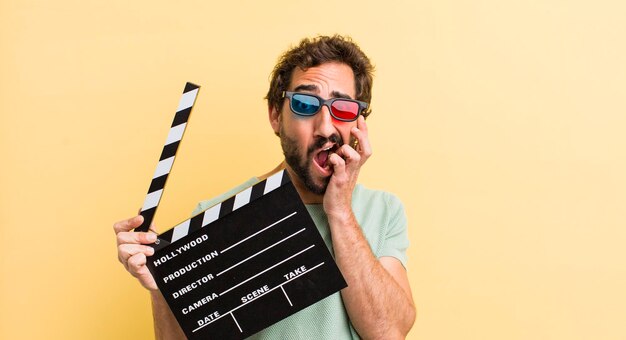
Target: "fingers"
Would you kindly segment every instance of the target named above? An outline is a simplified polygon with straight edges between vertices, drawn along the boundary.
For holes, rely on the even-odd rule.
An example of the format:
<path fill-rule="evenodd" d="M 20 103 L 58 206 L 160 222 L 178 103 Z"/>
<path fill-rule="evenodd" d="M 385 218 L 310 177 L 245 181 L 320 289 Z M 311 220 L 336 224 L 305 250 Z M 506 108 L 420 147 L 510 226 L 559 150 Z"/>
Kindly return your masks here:
<path fill-rule="evenodd" d="M 358 152 L 348 145 L 343 145 L 337 149 L 334 154 L 331 154 L 331 163 L 333 166 L 337 165 L 342 166 L 337 162 L 341 162 L 350 169 L 354 169 L 359 167 L 361 162 L 361 156 Z M 338 160 L 337 158 L 333 164 L 332 155 L 340 156 Z M 334 169 L 337 171 L 337 168 Z"/>
<path fill-rule="evenodd" d="M 366 122 L 364 117 L 362 116 L 360 116 L 357 120 L 357 128 L 362 131 L 367 135 L 368 134 L 368 130 Z"/>
<path fill-rule="evenodd" d="M 346 162 L 338 153 L 331 153 L 329 157 L 329 161 L 331 166 L 333 169 L 333 176 L 336 177 L 345 174 Z M 337 151 L 341 150 L 341 148 L 337 150 Z"/>
<path fill-rule="evenodd" d="M 148 256 L 152 256 L 154 253 L 154 248 L 145 245 L 135 244 L 122 244 L 118 246 L 118 259 L 124 266 L 127 270 L 131 271 L 131 259 L 135 257 L 140 254 L 142 255 L 144 259 Z M 136 258 L 134 264 L 138 263 Z"/>
<path fill-rule="evenodd" d="M 147 257 L 154 255 L 154 248 L 147 245 L 156 242 L 157 236 L 152 225 L 149 232 L 133 232 L 132 230 L 136 228 L 142 224 L 144 220 L 142 216 L 138 215 L 129 219 L 117 222 L 113 226 L 116 236 L 118 251 L 118 259 L 129 273 L 138 279 L 143 286 L 149 289 L 154 290 L 158 289 L 154 280 L 146 265 Z"/>
<path fill-rule="evenodd" d="M 145 254 L 143 253 L 138 253 L 129 258 L 127 262 L 128 264 L 128 269 L 131 274 L 136 277 L 143 273 L 143 269 L 146 268 L 145 266 L 147 262 L 147 258 Z"/>
<path fill-rule="evenodd" d="M 156 234 L 152 232 L 132 232 L 132 230 L 143 222 L 143 217 L 140 215 L 129 219 L 118 222 L 114 224 L 114 229 L 117 233 L 116 238 L 118 249 L 118 259 L 124 266 L 128 270 L 132 272 L 130 267 L 129 260 L 133 257 L 140 254 L 144 257 L 154 255 L 154 249 L 144 244 L 150 244 L 155 242 L 157 238 Z"/>
<path fill-rule="evenodd" d="M 121 232 L 117 234 L 117 245 L 126 244 L 126 243 L 133 244 L 150 244 L 156 242 L 157 238 L 156 233 L 152 232 Z"/>
<path fill-rule="evenodd" d="M 145 254 L 140 253 L 131 257 L 128 262 L 128 270 L 133 276 L 137 278 L 144 287 L 150 290 L 157 291 L 158 287 L 152 275 L 148 269 L 146 265 L 147 261 Z"/>
<path fill-rule="evenodd" d="M 334 183 L 337 183 L 346 181 L 355 183 L 359 172 L 360 168 L 372 154 L 372 150 L 368 134 L 368 129 L 364 119 L 361 115 L 357 120 L 357 124 L 350 129 L 351 140 L 358 142 L 357 144 L 352 143 L 342 145 L 333 153 L 329 154 L 329 162 L 333 170 L 333 178 L 339 181 Z M 350 145 L 355 145 L 354 147 Z"/>
<path fill-rule="evenodd" d="M 116 234 L 120 233 L 121 232 L 127 232 L 139 226 L 143 223 L 143 216 L 139 215 L 129 219 L 121 221 L 118 222 L 113 225 L 113 228 Z"/>
<path fill-rule="evenodd" d="M 360 154 L 348 145 L 344 145 L 329 155 L 329 160 L 330 164 L 333 169 L 333 176 L 341 178 L 345 175 L 347 180 L 348 177 L 357 176 L 359 172 L 360 168 L 362 164 L 361 160 L 362 158 Z"/>
<path fill-rule="evenodd" d="M 361 163 L 363 163 L 372 155 L 372 150 L 368 135 L 368 129 L 364 119 L 361 115 L 357 121 L 357 126 L 352 128 L 350 132 L 357 139 L 358 143 L 357 151 L 361 156 Z"/>

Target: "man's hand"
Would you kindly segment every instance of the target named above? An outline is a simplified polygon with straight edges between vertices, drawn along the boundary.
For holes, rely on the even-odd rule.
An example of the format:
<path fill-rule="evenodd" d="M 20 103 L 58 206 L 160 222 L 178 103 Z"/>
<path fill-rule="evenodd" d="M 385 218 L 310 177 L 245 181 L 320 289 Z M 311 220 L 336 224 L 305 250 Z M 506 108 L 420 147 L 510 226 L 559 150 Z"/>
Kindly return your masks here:
<path fill-rule="evenodd" d="M 399 260 L 390 257 L 376 258 L 373 253 L 352 211 L 352 194 L 357 181 L 360 168 L 372 154 L 367 128 L 363 117 L 359 117 L 356 127 L 351 128 L 351 134 L 358 142 L 358 147 L 353 148 L 349 145 L 343 145 L 335 153 L 330 155 L 329 160 L 334 170 L 324 195 L 323 204 L 330 225 L 333 248 L 338 266 L 349 286 L 341 291 L 342 298 L 352 324 L 362 338 L 383 339 L 403 339 L 413 324 L 415 317 L 415 309 L 406 272 Z"/>
<path fill-rule="evenodd" d="M 158 291 L 158 288 L 153 277 L 146 266 L 146 257 L 154 254 L 154 249 L 146 244 L 150 244 L 155 242 L 157 238 L 155 231 L 151 228 L 149 232 L 133 232 L 132 230 L 142 224 L 143 220 L 143 216 L 139 215 L 132 218 L 115 223 L 113 227 L 117 237 L 118 259 L 130 274 L 137 278 L 144 287 L 152 291 Z"/>
<path fill-rule="evenodd" d="M 351 134 L 358 142 L 356 149 L 347 144 L 342 145 L 336 152 L 330 155 L 329 160 L 333 170 L 323 201 L 324 210 L 329 217 L 346 218 L 351 212 L 352 193 L 357 182 L 359 172 L 361 167 L 372 154 L 372 150 L 369 140 L 367 126 L 363 117 L 364 116 L 360 116 L 357 121 L 357 126 L 351 129 Z"/>

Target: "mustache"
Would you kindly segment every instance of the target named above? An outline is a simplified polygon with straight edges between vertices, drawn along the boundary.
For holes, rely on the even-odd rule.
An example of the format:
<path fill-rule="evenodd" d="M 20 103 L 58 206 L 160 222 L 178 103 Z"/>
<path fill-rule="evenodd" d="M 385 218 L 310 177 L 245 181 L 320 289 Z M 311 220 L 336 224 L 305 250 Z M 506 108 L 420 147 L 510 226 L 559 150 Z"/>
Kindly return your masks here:
<path fill-rule="evenodd" d="M 308 147 L 307 154 L 311 154 L 316 150 L 322 147 L 329 142 L 334 143 L 340 146 L 344 144 L 341 136 L 337 134 L 333 134 L 329 137 L 316 137 L 316 138 L 312 144 Z"/>

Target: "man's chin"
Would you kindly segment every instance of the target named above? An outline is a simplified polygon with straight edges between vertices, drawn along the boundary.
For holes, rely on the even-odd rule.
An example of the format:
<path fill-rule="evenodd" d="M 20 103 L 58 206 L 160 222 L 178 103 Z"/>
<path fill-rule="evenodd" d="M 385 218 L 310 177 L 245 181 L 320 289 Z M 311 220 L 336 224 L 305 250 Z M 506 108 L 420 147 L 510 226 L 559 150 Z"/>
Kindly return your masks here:
<path fill-rule="evenodd" d="M 299 180 L 306 189 L 311 193 L 317 195 L 324 195 L 329 181 L 331 177 L 326 178 L 318 176 L 313 176 L 310 170 L 308 171 L 303 171 L 300 169 L 298 169 L 302 171 L 295 171 L 295 173 Z"/>
<path fill-rule="evenodd" d="M 328 185 L 329 179 L 330 181 L 330 176 L 327 176 L 329 177 L 315 179 L 315 180 L 310 177 L 305 179 L 304 182 L 305 185 L 310 192 L 317 195 L 324 195 Z"/>
<path fill-rule="evenodd" d="M 324 195 L 332 174 L 330 174 L 326 171 L 320 171 L 319 165 L 317 165 L 311 158 L 309 161 L 302 165 L 297 162 L 299 161 L 296 157 L 291 158 L 286 156 L 286 161 L 287 167 L 291 170 L 290 172 L 296 176 L 298 180 L 310 193 L 322 196 Z"/>

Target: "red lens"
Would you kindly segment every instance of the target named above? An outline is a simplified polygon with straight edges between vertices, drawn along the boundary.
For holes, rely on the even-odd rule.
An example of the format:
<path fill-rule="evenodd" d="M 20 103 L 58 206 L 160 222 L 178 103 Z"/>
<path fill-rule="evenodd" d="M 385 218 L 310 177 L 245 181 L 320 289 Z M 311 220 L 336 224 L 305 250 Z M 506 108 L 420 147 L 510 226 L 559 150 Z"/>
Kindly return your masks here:
<path fill-rule="evenodd" d="M 358 116 L 359 108 L 358 103 L 342 100 L 335 100 L 331 106 L 332 112 L 336 118 L 343 120 L 354 120 Z"/>

